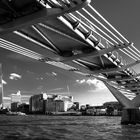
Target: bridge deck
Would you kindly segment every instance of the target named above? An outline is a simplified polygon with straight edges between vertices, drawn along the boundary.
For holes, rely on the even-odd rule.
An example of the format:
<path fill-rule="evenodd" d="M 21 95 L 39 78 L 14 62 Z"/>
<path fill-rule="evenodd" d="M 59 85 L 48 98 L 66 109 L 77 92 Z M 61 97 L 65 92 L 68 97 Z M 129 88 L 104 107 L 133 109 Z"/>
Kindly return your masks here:
<path fill-rule="evenodd" d="M 49 9 L 55 9 L 54 6 L 62 10 L 61 16 L 56 16 L 52 18 L 47 18 L 48 15 L 46 15 L 46 19 L 42 19 L 38 21 L 34 22 L 34 24 L 25 24 L 21 27 L 18 26 L 18 24 L 14 24 L 14 29 L 6 30 L 5 26 L 13 25 L 13 18 L 15 18 L 15 22 L 21 18 L 26 18 L 27 15 L 37 14 L 41 10 L 45 8 L 34 0 L 30 0 L 28 4 L 24 1 L 21 2 L 23 3 L 19 3 L 18 0 L 13 0 L 13 3 L 11 3 L 0 1 L 0 25 L 1 47 L 21 54 L 35 59 L 43 62 L 64 68 L 64 69 L 78 73 L 83 73 L 83 75 L 88 76 L 101 75 L 109 80 L 114 79 L 111 81 L 114 81 L 121 86 L 124 86 L 125 89 L 129 89 L 135 94 L 138 94 L 139 89 L 131 89 L 126 85 L 130 83 L 134 83 L 133 87 L 135 87 L 135 83 L 139 83 L 139 79 L 135 76 L 136 74 L 128 68 L 118 70 L 126 65 L 122 61 L 119 56 L 117 56 L 110 52 L 105 53 L 100 55 L 100 50 L 106 50 L 110 47 L 112 48 L 121 47 L 117 45 L 119 44 L 109 45 L 105 39 L 101 37 L 93 31 L 92 31 L 69 14 L 63 15 L 63 12 L 66 12 L 69 6 L 64 3 L 60 3 L 61 6 L 65 6 L 64 10 L 56 4 L 52 3 L 48 3 L 51 8 Z M 72 0 L 68 2 L 72 3 L 72 9 L 74 6 L 76 7 L 82 3 L 86 2 L 88 3 L 89 1 L 78 0 L 79 4 L 75 4 Z M 5 40 L 13 43 L 17 45 L 7 45 L 7 42 L 4 43 L 4 39 Z M 4 16 L 14 11 L 16 12 L 10 16 L 12 17 L 6 17 Z M 122 49 L 124 44 L 120 44 Z M 26 5 L 30 6 L 24 9 Z M 11 30 L 16 29 L 15 32 Z M 124 78 L 124 80 L 120 79 L 118 78 Z M 8 6 L 9 9 L 7 9 L 7 4 Z"/>

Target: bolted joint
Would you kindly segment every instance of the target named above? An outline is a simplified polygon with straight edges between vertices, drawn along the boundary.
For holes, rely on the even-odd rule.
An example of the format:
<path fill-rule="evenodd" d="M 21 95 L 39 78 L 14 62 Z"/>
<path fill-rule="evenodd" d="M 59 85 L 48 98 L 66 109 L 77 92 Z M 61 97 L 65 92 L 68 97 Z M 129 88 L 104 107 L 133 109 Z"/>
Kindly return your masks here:
<path fill-rule="evenodd" d="M 42 62 L 46 62 L 51 61 L 51 59 L 46 57 L 44 58 L 40 58 L 39 61 Z"/>
<path fill-rule="evenodd" d="M 112 52 L 108 52 L 110 53 L 107 53 L 108 57 L 111 57 L 113 55 Z"/>
<path fill-rule="evenodd" d="M 93 41 L 95 47 L 96 46 L 99 44 L 99 41 Z"/>
<path fill-rule="evenodd" d="M 73 28 L 74 30 L 77 29 L 80 24 L 80 22 L 76 22 L 74 23 L 73 24 Z"/>
<path fill-rule="evenodd" d="M 85 39 L 87 39 L 92 35 L 92 31 L 90 32 L 89 32 L 84 35 L 85 37 Z"/>
<path fill-rule="evenodd" d="M 68 70 L 73 72 L 74 71 L 79 71 L 79 69 L 75 68 L 71 68 L 73 69 L 70 69 Z"/>

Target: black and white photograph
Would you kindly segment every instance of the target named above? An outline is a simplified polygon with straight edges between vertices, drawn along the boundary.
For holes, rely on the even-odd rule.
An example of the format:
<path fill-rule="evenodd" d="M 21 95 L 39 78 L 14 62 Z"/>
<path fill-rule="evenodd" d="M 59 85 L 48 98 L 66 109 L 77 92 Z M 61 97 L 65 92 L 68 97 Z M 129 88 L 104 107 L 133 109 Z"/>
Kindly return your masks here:
<path fill-rule="evenodd" d="M 0 140 L 140 140 L 140 0 L 0 0 Z"/>

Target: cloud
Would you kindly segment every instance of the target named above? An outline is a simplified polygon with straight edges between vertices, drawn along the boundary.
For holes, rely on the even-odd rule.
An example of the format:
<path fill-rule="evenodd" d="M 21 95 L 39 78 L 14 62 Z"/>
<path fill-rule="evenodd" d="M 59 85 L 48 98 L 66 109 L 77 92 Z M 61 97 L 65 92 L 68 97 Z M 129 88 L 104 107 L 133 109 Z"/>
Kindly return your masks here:
<path fill-rule="evenodd" d="M 14 73 L 11 73 L 9 77 L 9 79 L 13 80 L 17 80 L 22 78 L 22 76 L 18 74 Z"/>
<path fill-rule="evenodd" d="M 2 82 L 5 86 L 7 83 L 7 82 L 3 80 L 2 81 Z"/>
<path fill-rule="evenodd" d="M 105 88 L 105 84 L 104 86 L 103 82 L 100 81 L 95 78 L 96 79 L 86 79 L 88 80 L 84 79 L 80 80 L 76 80 L 77 83 L 81 85 L 84 85 L 89 84 L 87 85 L 92 86 L 92 90 L 100 89 L 104 89 Z"/>
<path fill-rule="evenodd" d="M 82 84 L 86 82 L 86 80 L 84 79 L 80 80 L 76 80 L 77 83 Z"/>
<path fill-rule="evenodd" d="M 53 72 L 52 73 L 53 76 L 57 76 L 57 73 Z"/>
<path fill-rule="evenodd" d="M 37 77 L 36 80 L 44 80 L 44 78 L 42 77 Z"/>

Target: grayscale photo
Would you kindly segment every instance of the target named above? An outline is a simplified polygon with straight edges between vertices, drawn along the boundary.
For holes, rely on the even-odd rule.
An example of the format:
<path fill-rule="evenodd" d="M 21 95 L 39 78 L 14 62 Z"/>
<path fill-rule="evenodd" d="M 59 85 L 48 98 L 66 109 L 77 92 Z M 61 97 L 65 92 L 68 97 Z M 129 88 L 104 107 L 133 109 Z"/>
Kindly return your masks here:
<path fill-rule="evenodd" d="M 0 140 L 140 140 L 140 15 L 140 0 L 0 0 Z"/>

